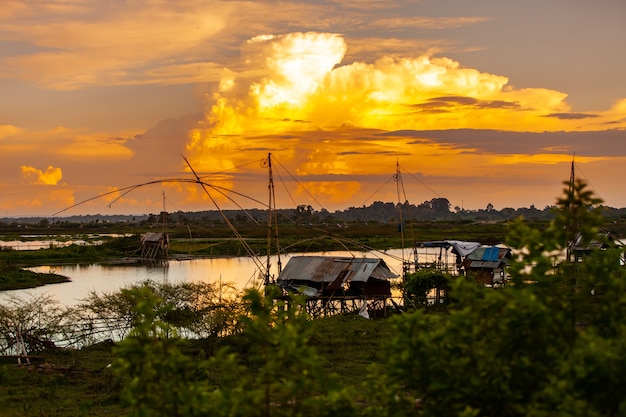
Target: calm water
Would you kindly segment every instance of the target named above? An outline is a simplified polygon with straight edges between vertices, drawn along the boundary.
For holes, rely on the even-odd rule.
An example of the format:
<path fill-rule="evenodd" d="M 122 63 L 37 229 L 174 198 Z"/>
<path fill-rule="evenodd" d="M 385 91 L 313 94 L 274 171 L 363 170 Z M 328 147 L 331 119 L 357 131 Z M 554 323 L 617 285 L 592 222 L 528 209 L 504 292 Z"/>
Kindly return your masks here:
<path fill-rule="evenodd" d="M 187 260 L 169 260 L 161 266 L 152 266 L 123 264 L 119 265 L 103 264 L 51 266 L 43 266 L 29 269 L 39 272 L 51 272 L 69 277 L 72 282 L 56 284 L 26 290 L 6 291 L 0 294 L 0 300 L 15 295 L 23 297 L 29 294 L 36 295 L 48 293 L 63 305 L 69 306 L 77 304 L 80 300 L 86 298 L 91 291 L 99 293 L 114 292 L 121 288 L 147 280 L 172 283 L 189 282 L 232 283 L 239 289 L 258 287 L 262 283 L 256 263 L 250 257 L 233 257 L 231 258 L 214 258 Z M 402 262 L 402 249 L 394 249 L 383 253 L 359 253 L 339 252 L 309 253 L 309 255 L 360 256 L 381 257 L 393 272 L 400 274 Z M 288 262 L 289 256 L 282 256 L 281 260 L 284 266 Z M 276 264 L 277 260 L 273 258 L 271 263 Z M 265 264 L 265 259 L 260 260 Z"/>
<path fill-rule="evenodd" d="M 103 242 L 102 238 L 131 236 L 130 235 L 118 234 L 86 234 L 84 239 L 78 239 L 71 235 L 56 235 L 42 239 L 42 236 L 38 235 L 22 235 L 16 240 L 1 240 L 5 237 L 0 235 L 0 248 L 10 248 L 14 250 L 34 250 L 45 249 L 53 247 L 66 247 L 74 244 L 79 245 L 96 245 Z"/>

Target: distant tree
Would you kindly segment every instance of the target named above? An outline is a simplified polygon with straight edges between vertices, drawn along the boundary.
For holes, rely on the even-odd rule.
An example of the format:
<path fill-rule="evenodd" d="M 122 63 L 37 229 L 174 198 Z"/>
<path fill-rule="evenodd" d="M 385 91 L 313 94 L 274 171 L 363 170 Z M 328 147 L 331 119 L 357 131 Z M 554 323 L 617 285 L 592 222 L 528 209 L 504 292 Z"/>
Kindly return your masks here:
<path fill-rule="evenodd" d="M 431 208 L 435 211 L 439 213 L 449 213 L 451 204 L 450 203 L 448 199 L 444 198 L 433 198 L 430 203 Z"/>
<path fill-rule="evenodd" d="M 507 219 L 512 219 L 518 216 L 515 209 L 510 207 L 507 207 L 500 210 L 500 215 L 501 213 L 502 218 Z"/>

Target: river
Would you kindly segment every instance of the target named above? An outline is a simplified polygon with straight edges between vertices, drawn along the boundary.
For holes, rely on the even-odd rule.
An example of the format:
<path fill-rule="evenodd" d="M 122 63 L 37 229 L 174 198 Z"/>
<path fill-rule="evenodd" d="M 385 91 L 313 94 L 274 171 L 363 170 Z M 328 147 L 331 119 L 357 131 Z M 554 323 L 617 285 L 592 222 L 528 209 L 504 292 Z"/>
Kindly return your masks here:
<path fill-rule="evenodd" d="M 258 265 L 251 257 L 229 257 L 225 258 L 208 258 L 185 260 L 172 260 L 164 261 L 159 265 L 121 264 L 78 264 L 34 267 L 29 269 L 38 272 L 50 272 L 69 277 L 71 282 L 55 284 L 24 290 L 5 291 L 0 294 L 0 300 L 13 296 L 25 297 L 47 293 L 64 306 L 73 306 L 93 292 L 100 294 L 114 292 L 122 288 L 148 280 L 163 283 L 197 282 L 222 283 L 232 283 L 237 289 L 258 288 L 261 284 Z M 385 252 L 361 253 L 353 253 L 338 251 L 319 253 L 310 253 L 306 255 L 321 255 L 367 257 L 381 257 L 393 272 L 400 275 L 402 262 L 402 249 L 392 249 Z M 290 257 L 302 254 L 291 254 L 280 258 L 284 266 Z M 271 263 L 276 264 L 278 259 L 272 258 Z M 409 257 L 406 249 L 404 257 Z M 265 258 L 259 261 L 265 264 Z"/>

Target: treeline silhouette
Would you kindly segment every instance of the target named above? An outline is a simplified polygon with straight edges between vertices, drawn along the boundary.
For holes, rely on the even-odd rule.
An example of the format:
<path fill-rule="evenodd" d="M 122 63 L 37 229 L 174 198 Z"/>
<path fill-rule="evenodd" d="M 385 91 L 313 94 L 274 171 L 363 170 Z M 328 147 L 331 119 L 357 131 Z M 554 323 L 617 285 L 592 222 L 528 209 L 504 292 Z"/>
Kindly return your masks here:
<path fill-rule="evenodd" d="M 530 221 L 548 221 L 554 218 L 556 211 L 556 206 L 547 206 L 541 209 L 534 206 L 518 208 L 506 207 L 499 210 L 490 203 L 483 209 L 468 210 L 457 206 L 453 208 L 447 198 L 434 198 L 417 205 L 406 202 L 402 204 L 388 202 L 376 201 L 368 206 L 352 207 L 331 212 L 323 208 L 318 210 L 309 205 L 299 205 L 293 208 L 281 209 L 276 210 L 278 222 L 306 223 L 367 222 L 395 223 L 412 220 L 419 221 L 492 222 L 513 220 L 521 216 Z M 190 224 L 211 223 L 225 223 L 224 217 L 235 223 L 263 223 L 267 221 L 267 209 L 254 209 L 187 211 L 139 215 L 85 215 L 54 218 L 39 217 L 5 218 L 0 221 L 0 226 L 13 226 L 20 224 L 47 226 L 56 223 L 79 223 L 88 224 L 125 222 L 130 223 L 162 223 L 164 219 L 168 223 Z M 609 221 L 626 220 L 626 208 L 614 208 L 602 205 L 601 210 L 604 218 Z"/>

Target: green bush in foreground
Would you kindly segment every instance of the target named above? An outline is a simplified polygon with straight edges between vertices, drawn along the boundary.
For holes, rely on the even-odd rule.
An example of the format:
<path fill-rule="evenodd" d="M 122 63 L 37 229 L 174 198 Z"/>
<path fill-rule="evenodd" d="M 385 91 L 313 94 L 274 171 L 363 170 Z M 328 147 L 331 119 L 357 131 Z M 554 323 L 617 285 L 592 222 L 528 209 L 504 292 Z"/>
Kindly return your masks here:
<path fill-rule="evenodd" d="M 426 315 L 420 311 L 397 319 L 398 335 L 394 340 L 388 369 L 394 386 L 412 391 L 422 407 L 421 416 L 611 416 L 626 415 L 626 399 L 622 393 L 626 382 L 626 274 L 620 260 L 624 249 L 609 249 L 592 253 L 579 262 L 564 262 L 562 257 L 573 239 L 581 237 L 583 245 L 600 238 L 597 233 L 600 215 L 593 207 L 597 202 L 582 183 L 576 183 L 559 202 L 559 214 L 546 230 L 532 230 L 519 220 L 513 227 L 509 243 L 522 251 L 511 269 L 513 284 L 498 290 L 480 287 L 459 278 L 452 287 L 451 296 L 455 301 L 447 316 Z"/>
<path fill-rule="evenodd" d="M 279 292 L 271 292 L 266 297 L 253 290 L 249 291 L 244 298 L 249 308 L 249 316 L 244 316 L 245 333 L 253 347 L 245 360 L 223 349 L 209 361 L 193 361 L 182 353 L 179 340 L 165 322 L 157 320 L 163 313 L 157 307 L 161 302 L 148 286 L 135 290 L 134 297 L 139 300 L 136 307 L 136 325 L 129 336 L 115 349 L 117 370 L 128 378 L 122 396 L 134 416 L 311 416 L 353 415 L 355 409 L 346 391 L 335 385 L 333 376 L 324 371 L 321 359 L 307 341 L 311 334 L 302 300 L 297 297 L 289 300 L 277 298 Z M 215 375 L 206 374 L 210 368 Z"/>

